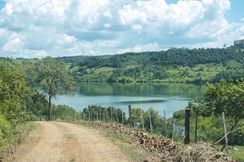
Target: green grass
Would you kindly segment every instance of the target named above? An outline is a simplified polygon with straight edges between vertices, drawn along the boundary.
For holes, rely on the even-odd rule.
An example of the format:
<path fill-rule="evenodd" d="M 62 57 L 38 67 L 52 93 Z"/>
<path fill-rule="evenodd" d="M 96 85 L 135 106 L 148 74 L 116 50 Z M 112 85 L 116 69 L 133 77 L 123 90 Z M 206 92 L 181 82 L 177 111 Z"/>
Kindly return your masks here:
<path fill-rule="evenodd" d="M 239 161 L 244 162 L 244 146 L 234 146 L 234 149 L 233 150 L 229 150 L 229 155 L 236 159 L 241 160 Z"/>
<path fill-rule="evenodd" d="M 136 161 L 142 161 L 143 159 L 143 155 L 141 155 L 139 151 L 135 146 L 134 148 L 131 144 L 131 140 L 129 138 L 122 134 L 111 132 L 105 132 L 104 136 L 111 141 L 117 145 L 121 148 L 123 152 L 131 158 L 131 160 Z"/>
<path fill-rule="evenodd" d="M 143 161 L 146 157 L 142 154 L 138 148 L 134 145 L 129 137 L 123 134 L 118 133 L 109 131 L 110 130 L 104 130 L 103 128 L 102 132 L 100 129 L 99 133 L 101 133 L 101 135 L 113 143 L 121 149 L 132 161 L 139 162 Z M 90 122 L 80 120 L 80 121 L 75 124 L 78 124 L 83 125 L 87 127 L 92 128 L 97 130 L 97 127 Z"/>
<path fill-rule="evenodd" d="M 107 73 L 105 72 L 109 73 L 112 73 L 114 69 L 115 68 L 107 67 L 101 67 L 103 68 L 99 68 L 95 70 L 95 73 L 105 73 L 103 72 Z"/>
<path fill-rule="evenodd" d="M 35 124 L 31 122 L 21 125 L 18 125 L 16 129 L 14 130 L 11 129 L 8 136 L 4 139 L 4 144 L 3 142 L 0 146 L 0 157 L 7 157 L 10 152 L 11 154 L 11 151 L 15 146 L 24 142 L 26 138 L 30 131 L 34 129 L 35 128 Z"/>

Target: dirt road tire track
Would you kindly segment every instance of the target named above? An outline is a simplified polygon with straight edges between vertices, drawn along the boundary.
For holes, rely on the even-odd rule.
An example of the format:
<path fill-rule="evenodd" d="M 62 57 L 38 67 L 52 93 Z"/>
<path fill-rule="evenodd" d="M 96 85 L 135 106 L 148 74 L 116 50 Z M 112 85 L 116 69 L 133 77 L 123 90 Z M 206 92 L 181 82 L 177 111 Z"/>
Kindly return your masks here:
<path fill-rule="evenodd" d="M 54 122 L 36 122 L 37 128 L 32 132 L 28 138 L 27 142 L 21 145 L 17 150 L 17 152 L 12 161 L 15 162 L 126 162 L 130 161 L 126 155 L 122 153 L 120 149 L 109 141 L 105 139 L 95 131 L 88 128 L 73 124 L 68 123 Z"/>

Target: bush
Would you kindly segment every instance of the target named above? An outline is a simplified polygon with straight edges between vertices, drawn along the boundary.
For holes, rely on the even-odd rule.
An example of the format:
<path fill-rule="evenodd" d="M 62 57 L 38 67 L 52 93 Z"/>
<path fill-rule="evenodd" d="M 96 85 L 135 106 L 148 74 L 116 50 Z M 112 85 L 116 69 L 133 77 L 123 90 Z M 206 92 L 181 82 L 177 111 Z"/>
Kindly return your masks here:
<path fill-rule="evenodd" d="M 4 115 L 0 115 L 0 146 L 2 146 L 5 142 L 6 138 L 10 133 L 10 123 L 2 116 Z"/>

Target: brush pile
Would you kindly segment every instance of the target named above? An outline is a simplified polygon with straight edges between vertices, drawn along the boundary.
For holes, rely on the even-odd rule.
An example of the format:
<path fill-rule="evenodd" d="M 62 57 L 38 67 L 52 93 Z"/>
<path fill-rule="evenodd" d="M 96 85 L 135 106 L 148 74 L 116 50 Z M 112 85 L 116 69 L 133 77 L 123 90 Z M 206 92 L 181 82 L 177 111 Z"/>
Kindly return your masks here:
<path fill-rule="evenodd" d="M 174 142 L 167 138 L 149 135 L 141 131 L 137 131 L 130 128 L 126 127 L 121 124 L 116 124 L 100 122 L 93 122 L 94 126 L 100 129 L 105 129 L 112 132 L 117 133 L 121 133 L 127 135 L 133 142 L 137 147 L 141 148 L 147 152 L 150 157 L 148 157 L 148 161 L 154 161 L 169 162 L 167 161 L 176 162 L 213 162 L 237 162 L 225 154 L 219 152 L 213 148 L 208 145 L 204 143 L 188 145 L 184 145 Z"/>

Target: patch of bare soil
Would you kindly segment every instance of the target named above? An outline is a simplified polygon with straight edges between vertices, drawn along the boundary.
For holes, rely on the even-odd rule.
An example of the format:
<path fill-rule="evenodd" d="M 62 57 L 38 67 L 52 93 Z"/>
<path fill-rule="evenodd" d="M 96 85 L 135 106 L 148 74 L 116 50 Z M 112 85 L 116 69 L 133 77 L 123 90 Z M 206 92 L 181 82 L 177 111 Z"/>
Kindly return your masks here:
<path fill-rule="evenodd" d="M 36 122 L 37 126 L 36 130 L 32 131 L 32 132 L 28 138 L 29 140 L 21 145 L 17 150 L 15 156 L 10 160 L 5 161 L 18 162 L 126 162 L 131 160 L 119 150 L 120 149 L 115 146 L 109 141 L 105 139 L 98 134 L 94 131 L 90 129 L 80 126 L 73 124 L 57 122 Z"/>

